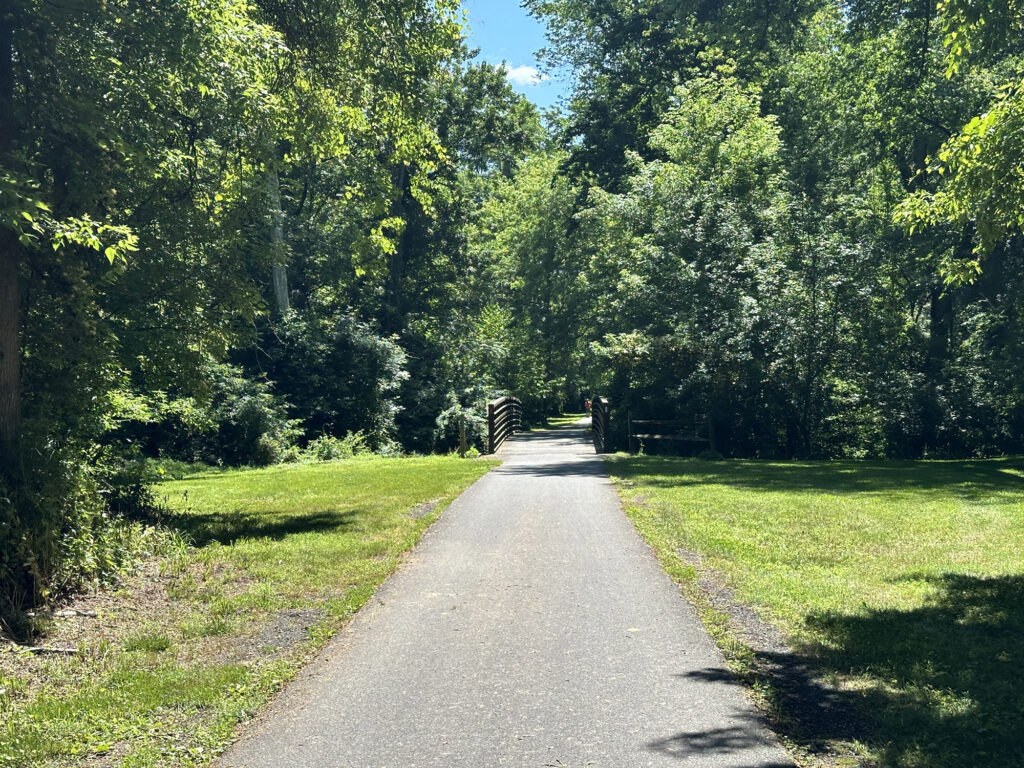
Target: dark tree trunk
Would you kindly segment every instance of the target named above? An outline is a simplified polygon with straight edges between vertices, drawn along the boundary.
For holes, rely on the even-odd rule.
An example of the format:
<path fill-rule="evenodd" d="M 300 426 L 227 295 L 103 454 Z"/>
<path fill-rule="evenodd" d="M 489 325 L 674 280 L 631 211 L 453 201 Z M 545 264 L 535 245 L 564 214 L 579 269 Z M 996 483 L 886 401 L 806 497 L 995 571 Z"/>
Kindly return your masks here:
<path fill-rule="evenodd" d="M 927 379 L 926 392 L 921 415 L 922 428 L 920 453 L 927 453 L 940 447 L 940 435 L 946 416 L 939 394 L 940 387 L 945 383 L 946 369 L 949 357 L 953 318 L 953 308 L 952 299 L 943 285 L 935 285 L 931 290 L 929 313 L 929 335 L 925 373 Z"/>
<path fill-rule="evenodd" d="M 16 126 L 15 128 L 13 105 L 14 83 L 13 52 L 13 28 L 17 12 L 14 0 L 0 0 L 0 161 L 8 161 L 14 145 Z"/>
<path fill-rule="evenodd" d="M 19 277 L 20 243 L 12 230 L 5 228 L 0 231 L 0 470 L 13 460 L 19 432 L 20 394 L 20 282 Z M 0 0 L 0 165 L 7 165 L 11 162 L 15 140 L 13 101 L 14 86 L 13 47 L 14 3 L 9 0 Z"/>
<path fill-rule="evenodd" d="M 5 465 L 13 458 L 19 430 L 20 392 L 20 357 L 19 336 L 20 316 L 19 245 L 15 236 L 9 231 L 3 231 L 0 235 L 0 464 Z"/>
<path fill-rule="evenodd" d="M 946 444 L 942 437 L 943 427 L 949 417 L 939 396 L 939 390 L 947 384 L 948 367 L 954 348 L 956 323 L 953 288 L 937 281 L 932 288 L 929 300 L 929 334 L 925 372 L 927 379 L 927 390 L 922 415 L 922 450 L 957 447 Z M 962 259 L 971 257 L 973 226 L 965 225 L 954 253 L 955 258 Z"/>

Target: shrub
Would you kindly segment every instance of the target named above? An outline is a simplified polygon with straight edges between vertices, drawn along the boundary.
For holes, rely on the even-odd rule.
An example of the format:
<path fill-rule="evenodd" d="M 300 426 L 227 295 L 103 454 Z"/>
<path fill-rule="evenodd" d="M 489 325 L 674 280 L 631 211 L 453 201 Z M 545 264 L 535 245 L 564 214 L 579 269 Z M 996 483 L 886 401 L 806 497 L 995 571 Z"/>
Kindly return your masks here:
<path fill-rule="evenodd" d="M 482 408 L 478 410 L 462 406 L 454 392 L 450 392 L 447 397 L 447 407 L 437 416 L 434 437 L 435 448 L 442 451 L 452 451 L 458 449 L 460 437 L 460 421 L 465 418 L 466 439 L 469 446 L 483 450 L 487 443 L 487 419 Z"/>
<path fill-rule="evenodd" d="M 217 365 L 212 368 L 213 393 L 210 410 L 212 421 L 216 426 L 215 433 L 208 435 L 204 458 L 222 461 L 229 464 L 262 466 L 277 463 L 299 433 L 298 421 L 288 419 L 286 403 L 271 392 L 271 385 L 268 381 L 245 378 L 240 369 L 226 365 Z"/>
<path fill-rule="evenodd" d="M 123 469 L 97 468 L 96 461 L 110 458 L 68 443 L 49 454 L 33 454 L 35 465 L 15 478 L 0 479 L 0 566 L 0 624 L 15 635 L 24 635 L 32 630 L 23 610 L 90 584 L 113 581 L 145 556 L 181 547 L 180 539 L 166 531 L 128 519 L 111 511 L 112 504 L 139 505 L 152 503 L 142 479 L 137 466 L 126 469 L 124 494 L 112 502 L 112 481 Z"/>
<path fill-rule="evenodd" d="M 247 378 L 241 368 L 232 365 L 208 362 L 203 369 L 203 383 L 192 394 L 156 392 L 143 396 L 119 390 L 112 393 L 104 441 L 108 447 L 130 445 L 138 447 L 146 457 L 215 464 L 263 466 L 281 461 L 299 433 L 298 422 L 290 419 L 286 402 L 273 392 L 272 384 L 264 378 Z"/>
<path fill-rule="evenodd" d="M 383 335 L 351 314 L 330 315 L 323 307 L 311 306 L 301 315 L 293 313 L 267 332 L 259 346 L 261 357 L 250 367 L 266 372 L 278 392 L 286 397 L 292 414 L 301 420 L 307 437 L 363 433 L 368 446 L 376 451 L 388 450 L 396 434 L 395 419 L 399 409 L 397 394 L 402 382 L 409 378 L 405 368 L 406 356 L 395 338 Z"/>
<path fill-rule="evenodd" d="M 350 458 L 358 454 L 369 452 L 366 435 L 360 431 L 347 434 L 344 438 L 339 438 L 328 435 L 324 435 L 310 442 L 304 452 L 304 456 L 310 461 L 326 461 Z"/>

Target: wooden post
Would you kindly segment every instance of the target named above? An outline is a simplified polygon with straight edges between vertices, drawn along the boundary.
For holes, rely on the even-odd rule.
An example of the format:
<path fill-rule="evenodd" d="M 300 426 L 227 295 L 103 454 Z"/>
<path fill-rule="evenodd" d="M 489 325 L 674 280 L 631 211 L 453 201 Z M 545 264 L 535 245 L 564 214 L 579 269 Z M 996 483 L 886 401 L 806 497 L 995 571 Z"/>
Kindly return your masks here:
<path fill-rule="evenodd" d="M 495 407 L 493 403 L 488 403 L 488 453 L 493 454 L 496 448 L 495 441 L 496 436 L 495 433 Z"/>
<path fill-rule="evenodd" d="M 464 458 L 468 450 L 466 435 L 466 419 L 464 413 L 460 415 L 460 446 L 459 451 L 460 457 Z"/>
<path fill-rule="evenodd" d="M 631 418 L 631 409 L 627 409 L 627 449 L 628 453 L 633 454 L 633 434 Z"/>

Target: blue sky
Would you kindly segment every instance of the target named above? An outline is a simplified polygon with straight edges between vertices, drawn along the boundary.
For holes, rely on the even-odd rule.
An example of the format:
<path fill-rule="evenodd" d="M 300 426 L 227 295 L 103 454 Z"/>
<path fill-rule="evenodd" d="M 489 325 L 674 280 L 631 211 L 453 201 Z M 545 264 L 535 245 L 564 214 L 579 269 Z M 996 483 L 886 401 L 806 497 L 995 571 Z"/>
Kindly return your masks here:
<path fill-rule="evenodd" d="M 529 15 L 516 0 L 463 0 L 462 7 L 468 11 L 470 29 L 467 43 L 470 48 L 480 48 L 480 58 L 492 64 L 506 63 L 510 73 L 510 81 L 515 89 L 542 107 L 552 106 L 570 91 L 570 80 L 566 73 L 543 74 L 535 52 L 544 46 L 544 25 Z"/>

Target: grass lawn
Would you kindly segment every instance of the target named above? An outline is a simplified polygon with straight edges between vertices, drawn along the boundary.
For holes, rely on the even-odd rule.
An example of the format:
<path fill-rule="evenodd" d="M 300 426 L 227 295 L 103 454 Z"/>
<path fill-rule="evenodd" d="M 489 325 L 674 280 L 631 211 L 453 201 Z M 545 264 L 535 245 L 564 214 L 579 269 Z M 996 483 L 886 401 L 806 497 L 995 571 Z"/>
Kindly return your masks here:
<path fill-rule="evenodd" d="M 373 593 L 450 501 L 496 463 L 444 457 L 387 459 L 372 457 L 340 462 L 205 474 L 163 484 L 158 490 L 173 511 L 166 522 L 195 546 L 169 546 L 116 591 L 84 596 L 56 620 L 44 644 L 77 648 L 77 653 L 31 655 L 9 651 L 0 653 L 0 766 L 182 766 L 207 764 L 231 738 L 237 723 L 251 716 Z"/>
<path fill-rule="evenodd" d="M 573 424 L 588 415 L 582 412 L 580 413 L 569 413 L 546 417 L 546 421 L 542 428 L 549 429 L 565 427 Z"/>
<path fill-rule="evenodd" d="M 810 661 L 861 714 L 866 727 L 851 739 L 837 722 L 823 740 L 846 743 L 846 752 L 866 757 L 875 765 L 938 768 L 1024 765 L 1024 477 L 1021 460 L 886 462 L 825 462 L 705 461 L 619 455 L 606 463 L 634 522 L 700 609 L 740 670 L 757 665 L 757 655 L 737 650 L 734 637 L 695 586 L 697 572 L 714 573 L 788 637 L 796 661 Z"/>

